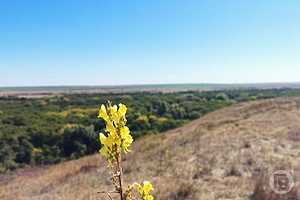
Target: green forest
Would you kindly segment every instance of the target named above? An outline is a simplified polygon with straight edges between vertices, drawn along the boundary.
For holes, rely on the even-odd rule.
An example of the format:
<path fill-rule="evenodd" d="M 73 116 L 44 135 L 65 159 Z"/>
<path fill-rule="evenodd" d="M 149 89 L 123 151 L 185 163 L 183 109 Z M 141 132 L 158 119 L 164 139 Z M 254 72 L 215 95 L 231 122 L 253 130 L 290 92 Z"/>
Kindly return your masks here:
<path fill-rule="evenodd" d="M 274 89 L 264 90 L 252 89 L 250 90 L 229 90 L 219 91 L 197 92 L 155 93 L 145 93 L 147 92 L 116 94 L 74 94 L 36 99 L 5 97 L 0 98 L 0 173 L 14 170 L 21 167 L 52 164 L 71 159 L 75 159 L 85 155 L 92 154 L 98 151 L 101 147 L 98 141 L 98 136 L 99 132 L 103 131 L 104 126 L 103 121 L 97 118 L 98 114 L 99 106 L 109 100 L 115 104 L 122 102 L 128 106 L 129 110 L 127 118 L 130 129 L 135 140 L 147 134 L 156 134 L 182 125 L 192 120 L 200 117 L 210 112 L 238 102 L 277 97 L 282 96 L 300 96 L 300 90 L 296 89 Z"/>

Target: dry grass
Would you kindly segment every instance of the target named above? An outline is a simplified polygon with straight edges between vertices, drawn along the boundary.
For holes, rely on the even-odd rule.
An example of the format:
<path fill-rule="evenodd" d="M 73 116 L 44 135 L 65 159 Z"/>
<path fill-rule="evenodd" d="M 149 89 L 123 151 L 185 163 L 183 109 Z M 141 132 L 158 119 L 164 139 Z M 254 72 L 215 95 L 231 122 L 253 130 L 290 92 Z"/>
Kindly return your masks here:
<path fill-rule="evenodd" d="M 292 169 L 300 172 L 300 144 L 298 139 L 300 130 L 300 98 L 280 98 L 272 100 L 266 100 L 239 104 L 214 112 L 183 127 L 157 135 L 150 135 L 136 142 L 133 147 L 133 151 L 124 157 L 124 169 L 126 182 L 148 180 L 154 183 L 156 199 L 170 199 L 212 200 L 217 199 L 224 200 L 228 199 L 241 200 L 276 200 L 262 195 L 266 192 L 258 189 L 268 186 L 262 181 L 260 187 L 257 181 L 261 173 L 271 171 L 278 168 Z M 84 200 L 105 199 L 105 196 L 96 193 L 110 188 L 109 174 L 105 167 L 105 161 L 97 155 L 93 155 L 77 160 L 67 162 L 46 168 L 30 169 L 21 171 L 14 175 L 3 177 L 0 183 L 0 200 L 36 200 L 40 199 L 59 200 Z"/>

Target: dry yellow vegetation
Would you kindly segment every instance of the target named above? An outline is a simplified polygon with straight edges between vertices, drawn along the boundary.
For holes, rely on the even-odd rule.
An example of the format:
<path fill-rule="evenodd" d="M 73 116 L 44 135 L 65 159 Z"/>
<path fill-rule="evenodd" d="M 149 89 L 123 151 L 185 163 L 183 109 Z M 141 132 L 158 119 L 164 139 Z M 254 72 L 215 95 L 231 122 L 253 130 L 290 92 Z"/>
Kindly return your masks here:
<path fill-rule="evenodd" d="M 126 182 L 150 180 L 155 188 L 155 199 L 170 199 L 212 200 L 216 199 L 225 200 L 245 200 L 249 199 L 264 200 L 286 199 L 287 197 L 274 195 L 270 198 L 266 196 L 271 192 L 267 190 L 261 191 L 257 190 L 255 196 L 253 192 L 263 174 L 267 174 L 273 170 L 278 169 L 294 170 L 296 179 L 300 168 L 300 98 L 278 98 L 237 104 L 233 106 L 211 113 L 182 127 L 157 135 L 149 135 L 135 142 L 132 148 L 132 152 L 127 154 L 124 158 L 123 164 Z M 0 182 L 0 200 L 83 200 L 106 199 L 105 195 L 98 194 L 99 191 L 109 190 L 111 186 L 104 160 L 98 154 L 44 168 L 25 169 L 10 175 L 2 176 Z M 293 200 L 299 200 L 299 195 L 296 188 Z M 300 187 L 296 184 L 295 188 Z"/>
<path fill-rule="evenodd" d="M 66 117 L 71 114 L 80 116 L 84 117 L 82 116 L 93 113 L 97 113 L 98 109 L 96 108 L 72 108 L 64 111 L 58 112 L 53 112 L 51 111 L 46 114 L 51 115 L 62 117 Z"/>

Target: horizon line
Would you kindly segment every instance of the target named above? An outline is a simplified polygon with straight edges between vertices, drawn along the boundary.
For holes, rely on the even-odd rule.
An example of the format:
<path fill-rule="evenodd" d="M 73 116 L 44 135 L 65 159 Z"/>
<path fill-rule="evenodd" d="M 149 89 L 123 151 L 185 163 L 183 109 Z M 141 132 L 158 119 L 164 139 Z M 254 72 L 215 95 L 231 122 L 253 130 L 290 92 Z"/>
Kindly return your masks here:
<path fill-rule="evenodd" d="M 300 81 L 296 81 L 292 82 L 235 82 L 226 83 L 206 82 L 197 82 L 183 83 L 185 82 L 177 83 L 144 83 L 124 84 L 103 84 L 105 85 L 87 84 L 79 85 L 73 84 L 69 84 L 63 85 L 63 84 L 43 85 L 19 85 L 1 86 L 0 84 L 0 88 L 28 88 L 43 87 L 47 88 L 48 87 L 125 87 L 138 86 L 142 86 L 169 85 L 201 85 L 199 84 L 208 85 L 258 85 L 262 84 L 266 85 L 271 84 L 300 84 Z"/>

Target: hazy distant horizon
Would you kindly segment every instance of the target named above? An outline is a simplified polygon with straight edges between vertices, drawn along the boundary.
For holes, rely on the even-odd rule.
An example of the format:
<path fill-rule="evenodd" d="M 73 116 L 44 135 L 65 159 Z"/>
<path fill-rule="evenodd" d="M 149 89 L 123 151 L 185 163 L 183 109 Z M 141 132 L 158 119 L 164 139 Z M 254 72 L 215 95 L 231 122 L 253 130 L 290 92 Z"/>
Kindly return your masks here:
<path fill-rule="evenodd" d="M 59 84 L 55 85 L 12 85 L 4 86 L 0 85 L 0 88 L 28 88 L 33 87 L 31 88 L 40 87 L 89 87 L 121 87 L 140 86 L 148 86 L 167 85 L 261 85 L 280 84 L 295 84 L 300 85 L 300 81 L 297 81 L 293 82 L 239 82 L 235 83 L 233 82 L 227 83 L 203 82 L 187 83 L 183 82 L 175 83 L 144 83 L 124 84 L 110 84 L 100 85 L 102 84 L 96 85 L 90 84 L 86 84 L 78 85 L 80 84 L 63 85 Z"/>
<path fill-rule="evenodd" d="M 92 94 L 99 93 L 97 94 L 114 93 L 121 93 L 144 92 L 159 92 L 168 93 L 173 92 L 196 91 L 221 91 L 226 90 L 249 89 L 280 89 L 284 88 L 295 89 L 300 89 L 300 83 L 270 83 L 230 84 L 194 83 L 188 84 L 152 84 L 130 85 L 122 85 L 90 86 L 92 85 L 86 86 L 82 85 L 80 86 L 76 85 L 70 86 L 39 86 L 5 87 L 0 87 L 0 96 L 36 97 L 38 98 L 48 96 L 59 94 Z"/>

